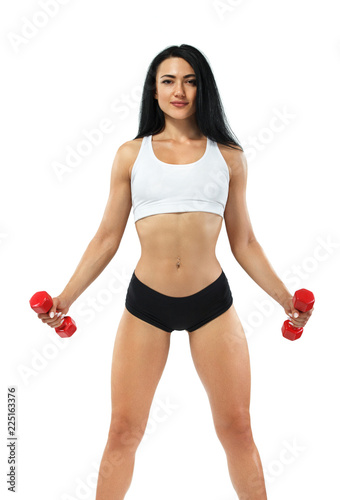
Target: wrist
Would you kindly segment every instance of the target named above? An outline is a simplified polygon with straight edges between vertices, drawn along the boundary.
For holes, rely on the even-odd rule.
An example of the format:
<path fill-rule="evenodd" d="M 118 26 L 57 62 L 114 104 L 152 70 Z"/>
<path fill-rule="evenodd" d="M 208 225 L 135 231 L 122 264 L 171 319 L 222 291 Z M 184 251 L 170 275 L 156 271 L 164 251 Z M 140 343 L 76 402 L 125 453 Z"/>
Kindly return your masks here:
<path fill-rule="evenodd" d="M 285 286 L 286 285 L 282 284 L 282 288 L 276 292 L 276 301 L 285 309 L 287 308 L 291 301 L 293 297 L 291 293 L 289 291 Z"/>
<path fill-rule="evenodd" d="M 69 309 L 75 300 L 75 298 L 69 295 L 67 292 L 64 291 L 60 293 L 58 297 L 59 297 L 59 299 L 63 301 Z"/>

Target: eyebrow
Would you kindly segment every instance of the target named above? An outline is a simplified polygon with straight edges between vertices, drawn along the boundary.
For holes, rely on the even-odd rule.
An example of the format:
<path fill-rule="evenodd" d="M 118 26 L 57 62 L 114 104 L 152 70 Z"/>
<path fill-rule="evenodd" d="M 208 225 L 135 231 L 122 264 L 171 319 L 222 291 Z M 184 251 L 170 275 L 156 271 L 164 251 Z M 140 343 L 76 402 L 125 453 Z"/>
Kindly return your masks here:
<path fill-rule="evenodd" d="M 162 76 L 159 78 L 168 77 L 175 78 L 175 76 L 173 75 L 167 74 Z M 197 75 L 193 74 L 190 74 L 186 75 L 182 78 L 187 78 L 193 76 L 195 77 Z"/>

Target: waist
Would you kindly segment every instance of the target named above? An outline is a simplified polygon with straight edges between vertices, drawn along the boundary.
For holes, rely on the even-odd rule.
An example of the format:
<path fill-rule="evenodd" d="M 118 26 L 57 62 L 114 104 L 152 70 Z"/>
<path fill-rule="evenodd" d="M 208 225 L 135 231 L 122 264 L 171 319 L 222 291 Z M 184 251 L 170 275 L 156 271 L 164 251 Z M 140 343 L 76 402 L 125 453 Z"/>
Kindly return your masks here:
<path fill-rule="evenodd" d="M 186 260 L 199 258 L 201 254 L 208 255 L 214 255 L 216 244 L 221 228 L 223 219 L 219 216 L 215 214 L 202 212 L 186 212 L 182 213 L 159 214 L 139 220 L 136 225 L 136 229 L 140 242 L 142 250 L 142 255 L 153 256 L 154 260 L 164 259 L 164 262 L 168 259 L 182 255 Z"/>
<path fill-rule="evenodd" d="M 213 282 L 221 275 L 222 269 L 220 264 L 215 255 L 216 254 L 203 256 L 199 259 L 180 256 L 172 258 L 162 259 L 152 259 L 142 256 L 137 263 L 134 270 L 135 274 L 139 280 L 151 288 L 166 295 L 177 297 L 190 295 L 199 291 Z"/>

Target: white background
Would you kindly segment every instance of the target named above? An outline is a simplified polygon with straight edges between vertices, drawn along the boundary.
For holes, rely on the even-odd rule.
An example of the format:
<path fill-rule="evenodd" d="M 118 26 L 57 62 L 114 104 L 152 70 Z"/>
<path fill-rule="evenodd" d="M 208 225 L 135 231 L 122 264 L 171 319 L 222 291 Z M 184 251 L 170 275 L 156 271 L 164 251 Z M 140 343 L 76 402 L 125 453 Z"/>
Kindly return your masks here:
<path fill-rule="evenodd" d="M 158 2 L 147 0 L 122 2 L 68 0 L 45 16 L 45 23 L 27 37 L 29 25 L 43 23 L 42 12 L 51 11 L 54 1 L 18 1 L 1 5 L 1 215 L 0 216 L 1 298 L 2 326 L 1 371 L 1 495 L 14 498 L 7 491 L 7 386 L 17 385 L 17 500 L 94 500 L 96 478 L 110 423 L 110 371 L 114 340 L 124 305 L 127 286 L 141 252 L 131 213 L 117 254 L 105 270 L 71 307 L 70 314 L 77 322 L 78 332 L 70 339 L 61 340 L 54 331 L 42 323 L 29 307 L 29 299 L 38 290 L 47 290 L 53 296 L 60 294 L 98 227 L 108 198 L 112 162 L 119 145 L 136 137 L 140 99 L 147 68 L 155 55 L 169 45 L 187 43 L 201 49 L 212 67 L 229 122 L 248 155 L 247 203 L 255 234 L 276 271 L 292 293 L 299 288 L 307 288 L 315 293 L 315 310 L 300 340 L 294 342 L 282 338 L 281 326 L 286 317 L 283 310 L 245 272 L 232 257 L 224 224 L 218 241 L 217 256 L 233 290 L 234 303 L 247 334 L 252 368 L 251 425 L 265 472 L 269 500 L 339 499 L 338 451 L 339 450 L 338 362 L 338 331 L 340 231 L 339 231 L 339 9 L 336 1 L 215 1 Z M 193 365 L 186 331 L 173 331 L 169 358 L 155 395 L 146 433 L 137 451 L 132 484 L 125 498 L 128 500 L 153 499 L 237 500 L 229 478 L 226 457 L 214 429 L 207 396 Z M 76 148 L 90 130 L 97 129 L 103 119 L 112 120 L 112 131 L 79 164 L 58 178 L 54 162 L 64 163 L 69 148 Z M 100 310 L 88 304 L 94 299 Z"/>

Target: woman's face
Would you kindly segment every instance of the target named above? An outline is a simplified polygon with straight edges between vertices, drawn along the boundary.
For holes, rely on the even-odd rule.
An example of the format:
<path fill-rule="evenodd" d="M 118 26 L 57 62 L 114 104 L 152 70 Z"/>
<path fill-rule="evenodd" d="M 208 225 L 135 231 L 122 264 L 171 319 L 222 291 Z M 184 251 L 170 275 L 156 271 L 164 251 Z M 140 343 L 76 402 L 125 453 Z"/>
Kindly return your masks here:
<path fill-rule="evenodd" d="M 174 118 L 179 119 L 187 118 L 195 113 L 196 109 L 196 95 L 197 91 L 196 84 L 196 79 L 194 71 L 190 64 L 184 58 L 173 57 L 165 60 L 159 65 L 156 76 L 156 89 L 155 96 L 158 100 L 158 104 L 164 113 Z M 187 102 L 186 106 L 176 106 L 171 103 L 175 101 Z"/>

